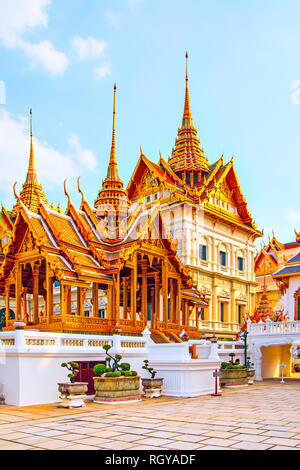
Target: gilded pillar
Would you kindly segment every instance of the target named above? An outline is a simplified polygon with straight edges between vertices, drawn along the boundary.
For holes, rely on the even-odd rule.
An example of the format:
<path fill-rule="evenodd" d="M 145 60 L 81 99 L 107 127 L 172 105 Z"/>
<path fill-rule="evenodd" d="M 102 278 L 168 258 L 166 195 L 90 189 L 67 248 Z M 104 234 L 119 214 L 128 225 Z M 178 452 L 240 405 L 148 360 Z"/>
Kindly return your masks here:
<path fill-rule="evenodd" d="M 93 286 L 92 296 L 93 300 L 93 317 L 98 317 L 98 292 L 99 288 L 98 287 L 98 283 L 95 283 L 94 281 Z"/>
<path fill-rule="evenodd" d="M 35 325 L 39 323 L 39 265 L 35 264 L 33 268 L 33 324 Z"/>
<path fill-rule="evenodd" d="M 181 286 L 181 281 L 180 278 L 177 282 L 177 295 L 176 314 L 176 319 L 178 327 L 178 329 L 180 328 L 181 318 L 181 302 L 182 304 L 181 296 L 182 292 L 181 291 L 182 287 Z"/>
<path fill-rule="evenodd" d="M 152 328 L 156 329 L 158 325 L 158 322 L 160 318 L 160 282 L 159 273 L 155 271 L 154 275 L 155 287 L 155 291 L 154 296 L 155 294 L 155 306 L 154 311 L 153 326 L 151 325 Z"/>
<path fill-rule="evenodd" d="M 5 289 L 5 299 L 6 317 L 6 327 L 8 327 L 10 315 L 10 285 L 7 285 Z"/>
<path fill-rule="evenodd" d="M 174 323 L 175 322 L 174 317 L 175 317 L 174 306 L 175 305 L 174 298 L 174 280 L 172 279 L 170 279 L 170 312 L 169 317 L 170 317 L 169 321 L 170 323 Z"/>
<path fill-rule="evenodd" d="M 145 322 L 147 322 L 147 271 L 148 269 L 146 260 L 142 260 L 141 266 L 142 268 L 142 307 L 141 311 L 143 320 Z"/>
<path fill-rule="evenodd" d="M 132 270 L 131 268 L 131 317 L 133 326 L 137 325 L 136 324 L 136 305 L 137 285 L 137 259 L 135 255 L 134 257 L 134 266 Z"/>
<path fill-rule="evenodd" d="M 21 299 L 22 291 L 21 293 L 22 287 L 22 265 L 21 265 L 17 263 L 16 266 L 16 279 L 15 298 L 16 314 L 16 318 L 18 321 L 22 321 Z"/>
<path fill-rule="evenodd" d="M 127 319 L 128 301 L 128 279 L 129 278 L 125 277 L 123 279 L 123 318 L 126 319 Z"/>
<path fill-rule="evenodd" d="M 163 320 L 165 327 L 167 327 L 168 319 L 168 270 L 166 261 L 165 260 L 162 264 L 162 286 L 163 306 Z"/>

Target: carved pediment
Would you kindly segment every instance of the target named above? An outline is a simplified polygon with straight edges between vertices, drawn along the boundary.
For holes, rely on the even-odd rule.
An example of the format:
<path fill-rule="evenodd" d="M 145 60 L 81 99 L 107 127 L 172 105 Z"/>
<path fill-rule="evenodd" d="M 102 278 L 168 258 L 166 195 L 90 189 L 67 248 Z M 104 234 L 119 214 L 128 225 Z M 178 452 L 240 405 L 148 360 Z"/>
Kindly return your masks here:
<path fill-rule="evenodd" d="M 142 193 L 155 188 L 156 187 L 158 187 L 159 183 L 152 173 L 153 172 L 148 171 L 144 177 L 141 184 L 141 191 Z"/>
<path fill-rule="evenodd" d="M 26 235 L 19 252 L 22 253 L 33 251 L 35 248 L 36 250 L 36 241 L 30 231 L 28 231 L 27 235 Z"/>

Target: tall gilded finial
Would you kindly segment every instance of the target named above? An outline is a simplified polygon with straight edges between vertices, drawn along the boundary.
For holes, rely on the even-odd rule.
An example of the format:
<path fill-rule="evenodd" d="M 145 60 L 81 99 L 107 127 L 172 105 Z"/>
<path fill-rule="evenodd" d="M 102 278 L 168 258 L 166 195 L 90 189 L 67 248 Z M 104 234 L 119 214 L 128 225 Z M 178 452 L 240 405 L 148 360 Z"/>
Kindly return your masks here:
<path fill-rule="evenodd" d="M 189 91 L 189 87 L 188 68 L 188 52 L 186 52 L 186 83 L 185 100 L 184 111 L 182 124 L 183 126 L 186 124 L 191 124 L 192 117 L 191 112 L 190 106 Z"/>
<path fill-rule="evenodd" d="M 112 139 L 112 143 L 111 148 L 109 165 L 108 167 L 106 180 L 112 180 L 116 181 L 120 180 L 119 176 L 118 171 L 116 156 L 116 152 L 115 133 L 115 127 L 116 105 L 116 93 L 117 87 L 115 82 L 114 87 L 114 91 L 113 112 L 113 122 Z"/>
<path fill-rule="evenodd" d="M 38 182 L 37 172 L 36 172 L 34 155 L 33 144 L 33 140 L 32 109 L 30 109 L 30 152 L 29 163 L 25 181 L 23 185 L 22 190 L 20 194 L 20 199 L 23 203 L 29 210 L 33 212 L 38 212 L 39 200 L 40 199 L 46 203 L 45 196 L 42 190 L 42 186 Z M 12 213 L 13 217 L 16 215 L 16 211 L 15 206 Z"/>
<path fill-rule="evenodd" d="M 117 87 L 114 83 L 113 119 L 112 143 L 111 147 L 110 158 L 106 177 L 102 183 L 102 189 L 99 191 L 97 199 L 95 201 L 95 206 L 98 215 L 105 213 L 113 208 L 118 211 L 118 213 L 123 215 L 127 213 L 128 209 L 128 203 L 126 190 L 123 189 L 123 182 L 119 176 L 116 156 L 115 133 L 116 100 L 116 91 Z"/>

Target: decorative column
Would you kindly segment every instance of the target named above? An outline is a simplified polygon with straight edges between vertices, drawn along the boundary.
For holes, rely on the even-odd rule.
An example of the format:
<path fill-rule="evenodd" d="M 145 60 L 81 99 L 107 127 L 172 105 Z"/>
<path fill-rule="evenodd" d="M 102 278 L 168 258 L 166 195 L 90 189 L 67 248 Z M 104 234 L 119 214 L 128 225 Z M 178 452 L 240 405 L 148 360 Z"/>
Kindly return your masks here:
<path fill-rule="evenodd" d="M 178 330 L 180 329 L 181 319 L 181 305 L 182 301 L 181 298 L 182 294 L 181 289 L 181 280 L 180 278 L 177 282 L 177 295 L 176 314 L 176 320 L 178 328 Z"/>
<path fill-rule="evenodd" d="M 157 329 L 157 324 L 160 318 L 160 283 L 159 272 L 155 272 L 154 274 L 155 288 L 155 299 L 154 303 L 155 303 L 154 311 L 153 326 L 151 324 L 151 328 Z"/>
<path fill-rule="evenodd" d="M 230 311 L 228 317 L 228 323 L 233 324 L 231 323 L 236 323 L 236 317 L 235 300 L 235 293 L 234 284 L 232 281 L 231 292 L 231 296 Z"/>
<path fill-rule="evenodd" d="M 128 301 L 128 279 L 129 278 L 125 277 L 123 279 L 123 318 L 126 319 L 127 319 Z"/>
<path fill-rule="evenodd" d="M 21 307 L 21 298 L 22 292 L 21 294 L 22 282 L 22 265 L 18 264 L 16 264 L 16 278 L 15 297 L 16 315 L 16 319 L 19 323 L 23 321 Z"/>
<path fill-rule="evenodd" d="M 142 260 L 141 264 L 142 270 L 142 317 L 145 323 L 147 323 L 147 271 L 148 269 L 146 260 Z"/>
<path fill-rule="evenodd" d="M 114 315 L 116 323 L 116 325 L 119 321 L 120 317 L 120 273 L 118 272 L 115 276 L 115 290 L 114 311 Z"/>
<path fill-rule="evenodd" d="M 137 259 L 135 255 L 134 258 L 134 266 L 131 270 L 131 316 L 133 327 L 137 326 L 136 325 L 136 305 L 137 285 Z"/>
<path fill-rule="evenodd" d="M 5 299 L 6 317 L 6 327 L 8 327 L 10 315 L 10 285 L 7 285 L 5 288 Z"/>
<path fill-rule="evenodd" d="M 163 307 L 163 320 L 165 328 L 167 327 L 168 319 L 168 271 L 167 267 L 166 262 L 162 262 L 162 287 Z"/>
<path fill-rule="evenodd" d="M 81 287 L 77 287 L 77 315 L 80 316 L 81 316 L 82 309 L 81 300 Z"/>
<path fill-rule="evenodd" d="M 95 283 L 94 281 L 93 286 L 92 296 L 93 300 L 93 316 L 94 318 L 98 317 L 98 283 Z"/>
<path fill-rule="evenodd" d="M 46 263 L 46 291 L 45 306 L 46 322 L 49 323 L 51 315 L 53 315 L 53 279 L 50 275 L 50 271 L 48 263 Z"/>
<path fill-rule="evenodd" d="M 33 324 L 36 325 L 39 323 L 39 272 L 39 266 L 38 264 L 34 264 L 33 271 Z"/>
<path fill-rule="evenodd" d="M 170 317 L 169 321 L 170 323 L 174 323 L 174 303 L 175 305 L 174 298 L 174 280 L 170 278 L 169 280 L 170 284 L 170 310 L 169 317 Z"/>
<path fill-rule="evenodd" d="M 22 305 L 23 317 L 23 321 L 27 324 L 29 323 L 29 319 L 27 311 L 27 288 L 24 287 L 23 289 L 22 296 Z"/>
<path fill-rule="evenodd" d="M 217 295 L 217 291 L 216 280 L 214 277 L 212 285 L 212 294 L 211 298 L 212 306 L 212 316 L 211 321 L 215 322 L 218 321 L 218 314 Z"/>
<path fill-rule="evenodd" d="M 66 292 L 67 286 L 61 283 L 60 286 L 60 310 L 62 324 L 66 322 L 66 308 L 67 304 L 66 299 Z M 77 300 L 78 298 L 78 290 L 77 292 Z M 80 289 L 79 287 L 78 289 Z"/>
<path fill-rule="evenodd" d="M 153 328 L 155 316 L 155 287 L 152 287 L 151 290 L 151 311 L 150 324 L 151 328 Z M 147 326 L 148 324 L 148 318 L 147 320 Z"/>

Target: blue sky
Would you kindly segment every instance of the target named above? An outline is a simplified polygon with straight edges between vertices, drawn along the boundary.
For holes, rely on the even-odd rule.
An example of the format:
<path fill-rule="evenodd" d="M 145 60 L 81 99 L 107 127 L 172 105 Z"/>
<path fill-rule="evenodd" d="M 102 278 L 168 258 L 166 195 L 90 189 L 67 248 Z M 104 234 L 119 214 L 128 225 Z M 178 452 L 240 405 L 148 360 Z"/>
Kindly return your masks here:
<path fill-rule="evenodd" d="M 113 84 L 117 81 L 117 154 L 120 174 L 126 185 L 138 161 L 140 144 L 146 156 L 157 162 L 160 150 L 164 158 L 169 157 L 181 120 L 184 101 L 185 73 L 185 50 L 189 51 L 190 92 L 192 112 L 201 142 L 211 163 L 217 160 L 224 150 L 225 160 L 235 154 L 235 164 L 241 186 L 258 227 L 270 233 L 273 227 L 280 241 L 294 240 L 294 228 L 300 230 L 299 186 L 300 108 L 300 3 L 296 1 L 258 1 L 146 0 L 13 0 L 8 3 L 0 0 L 0 81 L 6 86 L 6 101 L 0 105 L 0 199 L 9 206 L 13 203 L 12 184 L 17 179 L 19 191 L 24 180 L 29 155 L 28 124 L 29 108 L 33 107 L 36 164 L 40 180 L 50 201 L 66 205 L 62 182 L 67 176 L 69 193 L 77 205 L 80 199 L 76 189 L 76 177 L 81 174 L 81 185 L 89 201 L 93 203 L 105 175 L 110 151 L 112 116 Z"/>

